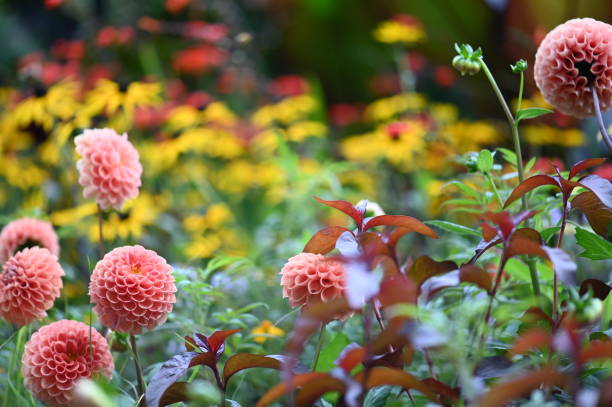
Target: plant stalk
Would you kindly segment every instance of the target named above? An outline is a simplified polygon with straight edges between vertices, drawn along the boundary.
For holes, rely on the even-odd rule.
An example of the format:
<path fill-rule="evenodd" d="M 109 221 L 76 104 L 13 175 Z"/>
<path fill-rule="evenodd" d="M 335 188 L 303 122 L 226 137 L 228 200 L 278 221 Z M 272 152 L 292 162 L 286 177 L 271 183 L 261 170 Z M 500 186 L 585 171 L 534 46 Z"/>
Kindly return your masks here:
<path fill-rule="evenodd" d="M 97 206 L 98 221 L 99 243 L 99 258 L 101 259 L 103 258 L 105 253 L 103 227 L 103 223 L 102 210 L 99 204 Z"/>
<path fill-rule="evenodd" d="M 137 406 L 144 406 L 144 397 L 146 388 L 143 374 L 137 350 L 136 337 L 130 333 L 129 337 L 130 341 L 130 346 L 133 356 L 134 364 L 137 378 L 138 390 L 139 393 L 137 398 L 139 401 Z"/>
<path fill-rule="evenodd" d="M 317 342 L 314 355 L 313 362 L 311 367 L 311 371 L 315 371 L 319 358 L 324 340 L 325 332 L 325 324 L 321 322 L 321 325 Z"/>
<path fill-rule="evenodd" d="M 599 129 L 600 132 L 607 146 L 610 154 L 612 152 L 612 141 L 608 133 L 605 125 L 603 119 L 601 111 L 599 104 L 599 99 L 595 87 L 591 83 L 590 88 L 593 97 L 594 109 Z"/>

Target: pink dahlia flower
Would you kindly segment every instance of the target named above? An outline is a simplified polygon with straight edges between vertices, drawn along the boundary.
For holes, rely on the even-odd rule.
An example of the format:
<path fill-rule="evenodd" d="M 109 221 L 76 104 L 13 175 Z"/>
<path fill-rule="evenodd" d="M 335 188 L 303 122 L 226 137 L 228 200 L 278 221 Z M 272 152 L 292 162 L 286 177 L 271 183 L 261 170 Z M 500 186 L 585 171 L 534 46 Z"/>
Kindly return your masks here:
<path fill-rule="evenodd" d="M 598 95 L 601 110 L 605 111 L 612 107 L 612 26 L 608 24 L 589 18 L 570 20 L 558 26 L 548 33 L 538 48 L 535 59 L 535 82 L 546 100 L 564 114 L 577 117 L 586 117 L 594 114 L 593 96 L 591 92 L 590 85 L 594 87 Z"/>
<path fill-rule="evenodd" d="M 103 324 L 116 331 L 133 334 L 139 334 L 144 329 L 152 330 L 165 321 L 176 300 L 175 295 L 176 289 L 172 272 L 172 267 L 166 263 L 165 259 L 155 253 L 140 246 L 125 246 L 117 248 L 106 254 L 102 260 L 98 262 L 91 276 L 89 291 L 91 302 L 95 305 L 94 309 Z"/>
<path fill-rule="evenodd" d="M 281 276 L 281 284 L 283 288 L 283 297 L 288 298 L 291 306 L 296 307 L 309 304 L 314 301 L 320 301 L 327 302 L 343 294 L 345 287 L 345 270 L 342 262 L 334 259 L 329 259 L 320 254 L 305 253 L 301 253 L 289 259 L 280 272 Z"/>
<path fill-rule="evenodd" d="M 84 188 L 83 195 L 87 198 L 94 198 L 102 209 L 114 208 L 119 210 L 124 202 L 137 196 L 141 181 L 142 168 L 137 151 L 129 141 L 126 134 L 119 135 L 112 129 L 105 128 L 103 129 L 88 129 L 75 138 L 76 150 L 81 157 L 77 164 L 80 185 Z"/>
<path fill-rule="evenodd" d="M 55 255 L 45 248 L 31 247 L 18 252 L 4 264 L 3 271 L 0 275 L 0 316 L 9 322 L 19 325 L 25 325 L 35 320 L 43 318 L 47 315 L 46 311 L 52 307 L 56 298 L 59 297 L 62 286 L 62 277 L 64 273 Z"/>
<path fill-rule="evenodd" d="M 47 222 L 31 218 L 23 218 L 11 222 L 4 227 L 0 234 L 0 264 L 5 262 L 20 248 L 25 245 L 32 246 L 36 245 L 47 248 L 54 255 L 59 256 L 60 249 L 57 236 L 51 224 Z"/>
<path fill-rule="evenodd" d="M 105 338 L 95 329 L 81 322 L 69 320 L 60 320 L 44 326 L 34 333 L 25 346 L 22 364 L 22 369 L 25 385 L 35 397 L 39 399 L 49 406 L 76 405 L 73 401 L 73 388 L 79 379 L 92 376 L 92 374 L 101 374 L 110 379 L 114 367 L 112 356 Z"/>

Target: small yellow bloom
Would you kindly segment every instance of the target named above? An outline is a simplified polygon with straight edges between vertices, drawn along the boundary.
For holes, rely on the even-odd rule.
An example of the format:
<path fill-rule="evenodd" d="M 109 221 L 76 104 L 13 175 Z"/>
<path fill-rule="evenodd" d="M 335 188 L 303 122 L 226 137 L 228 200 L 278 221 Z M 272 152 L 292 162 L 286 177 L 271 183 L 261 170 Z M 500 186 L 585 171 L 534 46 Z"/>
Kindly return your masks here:
<path fill-rule="evenodd" d="M 380 99 L 368 105 L 365 110 L 364 114 L 367 120 L 376 122 L 381 121 L 386 121 L 392 119 L 397 116 L 408 111 L 417 112 L 422 111 L 426 106 L 426 100 L 424 96 L 416 93 L 403 93 L 386 98 Z"/>
<path fill-rule="evenodd" d="M 255 336 L 254 341 L 259 343 L 263 343 L 271 337 L 282 337 L 285 335 L 285 331 L 273 325 L 271 321 L 267 320 L 263 320 L 260 325 L 251 330 L 251 333 Z"/>
<path fill-rule="evenodd" d="M 581 130 L 573 128 L 567 129 L 561 129 L 546 125 L 528 125 L 523 127 L 522 131 L 522 135 L 528 143 L 535 145 L 558 145 L 568 147 L 572 147 L 581 146 L 584 142 L 584 135 Z"/>
<path fill-rule="evenodd" d="M 309 137 L 324 137 L 327 131 L 326 127 L 323 123 L 315 121 L 300 121 L 291 125 L 287 130 L 287 136 L 288 140 L 295 142 L 301 142 Z"/>
<path fill-rule="evenodd" d="M 379 24 L 374 31 L 373 34 L 377 41 L 385 43 L 392 43 L 415 44 L 423 42 L 427 36 L 415 18 L 414 21 L 405 21 L 397 19 L 385 21 Z"/>

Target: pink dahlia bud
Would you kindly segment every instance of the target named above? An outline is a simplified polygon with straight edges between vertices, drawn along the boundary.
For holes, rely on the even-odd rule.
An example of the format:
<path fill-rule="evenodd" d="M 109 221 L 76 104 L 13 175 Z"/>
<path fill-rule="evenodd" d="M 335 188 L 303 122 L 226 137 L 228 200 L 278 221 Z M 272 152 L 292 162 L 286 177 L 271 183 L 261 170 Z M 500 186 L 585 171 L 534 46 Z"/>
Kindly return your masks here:
<path fill-rule="evenodd" d="M 140 334 L 144 328 L 151 330 L 165 321 L 176 300 L 175 295 L 176 289 L 171 266 L 167 264 L 165 259 L 155 253 L 140 246 L 126 246 L 117 248 L 106 254 L 102 260 L 98 262 L 91 276 L 89 291 L 91 302 L 95 305 L 94 309 L 103 324 L 116 331 L 133 334 Z"/>
<path fill-rule="evenodd" d="M 19 325 L 24 325 L 47 316 L 46 311 L 52 307 L 56 298 L 59 297 L 62 286 L 62 277 L 64 273 L 55 255 L 45 248 L 31 247 L 18 252 L 4 264 L 3 271 L 0 275 L 0 316 L 9 322 Z"/>
<path fill-rule="evenodd" d="M 23 218 L 11 222 L 5 226 L 0 234 L 0 264 L 5 262 L 19 249 L 24 246 L 34 246 L 36 245 L 47 248 L 52 254 L 59 256 L 60 249 L 57 236 L 51 224 L 47 222 L 31 218 Z"/>
<path fill-rule="evenodd" d="M 35 397 L 39 399 L 49 406 L 75 405 L 73 401 L 73 389 L 77 381 L 82 378 L 90 377 L 94 374 L 101 374 L 110 379 L 114 367 L 113 360 L 106 341 L 102 335 L 95 329 L 81 322 L 69 320 L 60 320 L 44 326 L 34 333 L 25 346 L 22 364 L 22 369 L 25 385 Z"/>
<path fill-rule="evenodd" d="M 281 276 L 281 284 L 283 288 L 283 298 L 289 298 L 290 306 L 295 307 L 309 304 L 314 301 L 320 301 L 327 302 L 343 294 L 345 286 L 345 270 L 342 262 L 334 259 L 329 259 L 320 254 L 305 253 L 301 253 L 289 259 L 280 272 Z"/>
<path fill-rule="evenodd" d="M 79 172 L 79 184 L 84 187 L 83 195 L 87 198 L 94 198 L 102 209 L 114 208 L 119 210 L 124 202 L 137 196 L 141 181 L 142 168 L 137 151 L 129 141 L 126 134 L 119 135 L 112 129 L 105 128 L 103 129 L 88 129 L 75 138 L 76 151 L 82 157 L 77 163 L 77 168 Z"/>
<path fill-rule="evenodd" d="M 570 20 L 558 26 L 547 34 L 538 49 L 535 59 L 535 81 L 545 99 L 562 113 L 577 117 L 586 117 L 594 114 L 593 101 L 590 86 L 594 87 L 598 94 L 601 110 L 605 111 L 612 107 L 612 26 L 608 24 L 589 18 Z"/>

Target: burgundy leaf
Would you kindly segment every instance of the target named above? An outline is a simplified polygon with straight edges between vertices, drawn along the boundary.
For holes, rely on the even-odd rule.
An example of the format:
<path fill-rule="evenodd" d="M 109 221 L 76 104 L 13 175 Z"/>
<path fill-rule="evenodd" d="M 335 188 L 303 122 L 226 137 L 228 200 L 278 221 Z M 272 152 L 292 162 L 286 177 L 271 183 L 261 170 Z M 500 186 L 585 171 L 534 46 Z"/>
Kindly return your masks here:
<path fill-rule="evenodd" d="M 527 193 L 536 188 L 540 186 L 547 185 L 551 185 L 561 189 L 563 188 L 556 177 L 545 175 L 535 175 L 525 180 L 518 185 L 513 191 L 504 204 L 504 208 L 508 207 L 512 203 Z"/>
<path fill-rule="evenodd" d="M 419 379 L 412 375 L 399 369 L 395 369 L 383 367 L 376 367 L 369 369 L 366 381 L 366 389 L 370 389 L 375 387 L 387 385 L 394 386 L 399 386 L 406 390 L 414 389 L 420 392 L 432 401 L 436 400 L 435 394 L 426 384 L 422 383 Z M 361 382 L 364 371 L 362 371 L 356 374 L 355 379 L 357 382 Z"/>
<path fill-rule="evenodd" d="M 372 232 L 363 232 L 357 236 L 357 240 L 358 240 L 363 251 L 366 257 L 370 257 L 369 258 L 381 255 L 388 256 L 393 256 L 392 252 L 390 248 L 383 240 L 380 234 Z"/>
<path fill-rule="evenodd" d="M 457 268 L 457 265 L 451 261 L 438 262 L 426 256 L 420 256 L 413 263 L 407 273 L 408 276 L 418 287 L 429 278 L 436 275 L 446 273 Z"/>
<path fill-rule="evenodd" d="M 589 223 L 595 232 L 601 236 L 607 237 L 609 225 L 612 223 L 612 208 L 605 206 L 597 196 L 592 191 L 585 191 L 575 197 L 572 201 L 572 207 L 582 212 L 586 216 Z"/>
<path fill-rule="evenodd" d="M 415 282 L 404 275 L 402 274 L 396 276 L 384 278 L 380 288 L 378 299 L 381 303 L 383 307 L 387 307 L 401 303 L 416 304 L 417 300 L 417 291 L 418 289 Z"/>
<path fill-rule="evenodd" d="M 190 400 L 188 392 L 188 382 L 175 382 L 165 391 L 159 403 L 160 406 L 166 406 L 180 402 L 185 402 Z"/>
<path fill-rule="evenodd" d="M 547 254 L 547 256 L 553 265 L 554 271 L 557 275 L 560 281 L 569 287 L 576 285 L 576 276 L 577 266 L 568 253 L 559 248 L 550 248 L 544 246 L 543 249 Z"/>
<path fill-rule="evenodd" d="M 458 400 L 460 396 L 458 391 L 439 381 L 435 379 L 431 378 L 422 379 L 422 383 L 429 387 L 433 391 L 438 394 L 439 398 L 438 404 L 439 403 L 445 406 L 450 406 L 454 405 Z"/>
<path fill-rule="evenodd" d="M 217 331 L 215 331 L 212 335 L 207 338 L 209 343 L 211 347 L 211 351 L 217 355 L 218 358 L 222 352 L 221 348 L 224 344 L 226 338 L 240 331 L 242 329 L 238 328 L 236 329 Z"/>
<path fill-rule="evenodd" d="M 412 230 L 407 228 L 399 227 L 397 227 L 388 235 L 387 240 L 388 244 L 391 248 L 395 248 L 396 245 L 400 238 L 412 232 Z"/>
<path fill-rule="evenodd" d="M 499 213 L 488 212 L 482 215 L 482 218 L 489 221 L 495 225 L 496 225 L 499 232 L 496 233 L 505 240 L 509 238 L 516 226 L 511 214 L 507 211 L 497 212 Z M 492 240 L 486 238 L 491 236 L 489 231 L 489 235 L 485 237 L 483 233 L 484 240 Z"/>
<path fill-rule="evenodd" d="M 535 328 L 521 334 L 515 341 L 512 347 L 509 351 L 509 356 L 521 355 L 535 348 L 550 347 L 552 339 L 551 333 L 539 328 Z"/>
<path fill-rule="evenodd" d="M 354 220 L 357 225 L 358 229 L 361 230 L 363 225 L 363 213 L 349 202 L 342 200 L 324 200 L 314 196 L 314 199 L 321 203 L 341 211 L 349 216 Z"/>
<path fill-rule="evenodd" d="M 285 380 L 272 388 L 260 398 L 255 407 L 265 407 L 291 390 L 297 387 L 301 387 L 313 380 L 324 378 L 331 378 L 327 373 L 317 372 L 311 372 L 309 373 L 299 374 L 292 377 L 291 387 Z"/>
<path fill-rule="evenodd" d="M 314 403 L 327 393 L 332 392 L 336 392 L 342 394 L 344 394 L 346 390 L 346 385 L 342 380 L 329 376 L 317 378 L 306 383 L 299 392 L 296 397 L 295 404 L 296 407 L 309 407 L 314 405 Z"/>
<path fill-rule="evenodd" d="M 568 178 L 570 180 L 579 173 L 584 171 L 595 166 L 602 164 L 606 161 L 606 158 L 592 158 L 590 159 L 586 159 L 578 162 L 572 166 L 569 173 Z"/>
<path fill-rule="evenodd" d="M 483 242 L 487 243 L 492 242 L 498 236 L 497 231 L 495 228 L 490 225 L 486 223 L 481 223 Z M 501 243 L 501 240 L 499 240 L 499 243 Z"/>
<path fill-rule="evenodd" d="M 158 407 L 161 399 L 166 390 L 180 378 L 187 370 L 190 366 L 192 360 L 201 354 L 194 352 L 186 352 L 177 355 L 162 364 L 161 368 L 154 374 L 150 381 L 146 391 L 146 402 L 148 407 Z"/>
<path fill-rule="evenodd" d="M 280 370 L 282 366 L 282 356 L 267 356 L 244 353 L 240 353 L 234 355 L 226 360 L 223 370 L 224 383 L 227 383 L 230 378 L 235 374 L 243 370 L 253 368 L 268 368 Z"/>
<path fill-rule="evenodd" d="M 345 232 L 351 232 L 347 229 L 339 226 L 331 226 L 320 230 L 313 235 L 304 248 L 303 252 L 319 254 L 326 254 L 335 248 L 338 237 Z"/>
<path fill-rule="evenodd" d="M 541 385 L 550 386 L 560 386 L 565 383 L 566 378 L 563 374 L 552 368 L 544 368 L 540 370 L 522 374 L 515 378 L 497 383 L 483 396 L 478 404 L 478 407 L 497 407 L 504 406 L 511 401 L 529 394 L 535 389 L 539 388 Z"/>
<path fill-rule="evenodd" d="M 579 294 L 583 295 L 590 290 L 592 290 L 594 296 L 602 301 L 606 299 L 612 289 L 612 288 L 602 281 L 597 279 L 586 279 L 581 283 Z"/>
<path fill-rule="evenodd" d="M 524 319 L 529 319 L 539 321 L 543 321 L 550 327 L 554 326 L 554 322 L 550 316 L 544 312 L 541 308 L 535 307 L 529 307 L 523 316 Z"/>
<path fill-rule="evenodd" d="M 612 340 L 608 340 L 602 341 L 597 340 L 591 342 L 584 348 L 580 351 L 579 358 L 579 362 L 582 364 L 594 359 L 612 360 Z"/>
<path fill-rule="evenodd" d="M 590 175 L 580 180 L 579 185 L 580 185 L 590 190 L 598 197 L 602 204 L 608 207 L 608 208 L 612 208 L 612 183 L 608 180 L 599 176 L 595 175 Z"/>
<path fill-rule="evenodd" d="M 492 287 L 492 283 L 490 274 L 481 268 L 477 266 L 468 264 L 461 267 L 459 271 L 460 272 L 459 277 L 462 282 L 467 282 L 472 283 L 489 292 Z"/>
<path fill-rule="evenodd" d="M 336 365 L 343 369 L 346 373 L 350 373 L 353 369 L 363 362 L 364 362 L 366 356 L 366 352 L 365 348 L 355 344 L 349 344 L 341 353 L 338 358 L 335 362 Z"/>
<path fill-rule="evenodd" d="M 400 215 L 382 215 L 371 218 L 364 226 L 364 231 L 377 226 L 393 226 L 400 227 L 437 239 L 438 235 L 434 231 L 417 219 L 412 217 Z"/>

